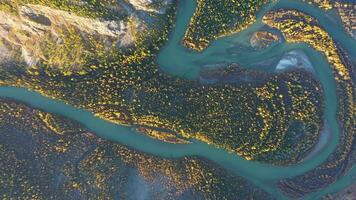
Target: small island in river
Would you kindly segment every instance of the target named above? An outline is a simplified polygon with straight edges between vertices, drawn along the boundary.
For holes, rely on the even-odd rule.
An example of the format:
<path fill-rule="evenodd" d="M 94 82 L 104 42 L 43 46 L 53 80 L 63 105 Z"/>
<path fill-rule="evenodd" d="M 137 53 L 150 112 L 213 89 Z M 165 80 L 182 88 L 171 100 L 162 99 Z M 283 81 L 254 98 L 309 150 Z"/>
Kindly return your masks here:
<path fill-rule="evenodd" d="M 321 199 L 356 198 L 353 193 L 337 193 L 355 183 L 356 139 L 356 107 L 355 103 L 356 57 L 356 3 L 348 0 L 281 0 L 277 1 L 263 0 L 90 0 L 71 1 L 36 0 L 3 0 L 0 4 L 0 199 L 178 199 L 182 200 L 205 199 L 212 200 L 259 199 Z"/>

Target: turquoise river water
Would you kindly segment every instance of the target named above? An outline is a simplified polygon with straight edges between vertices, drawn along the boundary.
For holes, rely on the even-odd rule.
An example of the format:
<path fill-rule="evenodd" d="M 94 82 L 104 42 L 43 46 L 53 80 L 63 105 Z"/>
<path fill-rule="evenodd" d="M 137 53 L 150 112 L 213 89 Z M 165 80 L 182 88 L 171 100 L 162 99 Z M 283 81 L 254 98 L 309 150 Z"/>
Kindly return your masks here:
<path fill-rule="evenodd" d="M 299 49 L 305 52 L 314 67 L 315 75 L 320 82 L 324 90 L 324 96 L 326 101 L 324 115 L 329 124 L 332 135 L 330 140 L 321 152 L 302 162 L 292 166 L 280 167 L 247 160 L 210 145 L 195 141 L 191 144 L 171 144 L 158 141 L 139 133 L 128 127 L 122 126 L 100 119 L 87 111 L 76 108 L 63 102 L 45 97 L 37 93 L 24 88 L 6 87 L 0 87 L 0 96 L 14 99 L 51 113 L 57 113 L 81 123 L 99 136 L 119 143 L 140 151 L 164 157 L 175 158 L 194 155 L 204 157 L 222 166 L 230 172 L 247 179 L 273 195 L 278 199 L 287 199 L 275 186 L 274 182 L 279 179 L 296 176 L 306 172 L 320 165 L 335 149 L 338 143 L 340 132 L 336 117 L 337 99 L 334 79 L 329 65 L 323 55 L 305 44 L 295 44 L 279 43 L 260 51 L 255 51 L 239 47 L 248 45 L 250 34 L 264 26 L 261 21 L 261 17 L 269 10 L 279 8 L 289 8 L 303 11 L 318 19 L 323 28 L 350 54 L 351 58 L 356 58 L 356 41 L 347 35 L 337 21 L 332 21 L 331 18 L 326 17 L 324 12 L 310 5 L 291 0 L 282 0 L 269 4 L 259 13 L 257 22 L 242 32 L 216 40 L 205 50 L 201 53 L 191 51 L 179 45 L 196 6 L 196 2 L 191 0 L 180 0 L 179 8 L 175 27 L 166 46 L 162 50 L 158 57 L 158 63 L 161 69 L 167 73 L 189 79 L 198 78 L 199 68 L 202 64 L 239 63 L 243 66 L 250 66 L 268 59 L 281 57 L 286 52 Z M 317 199 L 326 194 L 340 190 L 355 182 L 356 171 L 354 167 L 347 175 L 328 187 L 305 197 L 305 199 Z M 273 71 L 276 66 L 272 64 L 270 68 L 264 70 Z"/>

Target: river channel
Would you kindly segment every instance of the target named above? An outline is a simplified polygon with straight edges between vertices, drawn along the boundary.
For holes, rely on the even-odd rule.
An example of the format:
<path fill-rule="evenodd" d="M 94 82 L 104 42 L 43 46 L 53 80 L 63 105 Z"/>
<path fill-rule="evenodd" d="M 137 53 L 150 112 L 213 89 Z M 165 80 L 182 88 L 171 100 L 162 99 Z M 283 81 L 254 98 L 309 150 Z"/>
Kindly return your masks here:
<path fill-rule="evenodd" d="M 329 125 L 331 133 L 331 139 L 322 150 L 311 158 L 292 166 L 280 167 L 247 160 L 210 145 L 196 141 L 190 144 L 174 144 L 158 141 L 137 132 L 130 127 L 122 126 L 100 119 L 88 111 L 82 110 L 57 100 L 42 96 L 36 92 L 30 91 L 25 88 L 7 87 L 0 87 L 0 97 L 6 97 L 17 100 L 51 113 L 56 113 L 77 121 L 101 137 L 108 139 L 137 150 L 159 156 L 170 158 L 177 158 L 185 156 L 202 156 L 220 165 L 230 172 L 247 179 L 279 199 L 286 199 L 274 184 L 275 180 L 296 176 L 306 172 L 316 167 L 325 161 L 329 155 L 333 152 L 338 144 L 340 132 L 336 118 L 337 106 L 336 87 L 330 66 L 323 55 L 305 44 L 298 44 L 278 43 L 260 51 L 247 50 L 239 47 L 247 45 L 250 34 L 264 26 L 261 21 L 261 17 L 269 10 L 279 8 L 288 8 L 301 10 L 318 19 L 321 25 L 349 54 L 352 58 L 356 58 L 356 41 L 347 35 L 339 24 L 326 17 L 324 12 L 310 5 L 290 0 L 282 0 L 268 5 L 259 12 L 257 22 L 242 32 L 213 41 L 207 49 L 200 53 L 189 50 L 181 45 L 181 41 L 197 3 L 192 0 L 180 0 L 176 24 L 168 42 L 159 55 L 158 62 L 160 69 L 169 74 L 189 79 L 194 79 L 198 77 L 200 66 L 210 64 L 233 63 L 237 62 L 245 68 L 268 59 L 282 57 L 284 53 L 298 49 L 305 53 L 314 67 L 315 76 L 320 82 L 324 90 L 325 106 L 324 116 Z M 323 195 L 346 187 L 355 181 L 356 171 L 354 167 L 347 175 L 328 187 L 309 195 L 304 199 L 317 199 Z M 271 64 L 271 67 L 263 70 L 273 71 L 276 66 Z"/>

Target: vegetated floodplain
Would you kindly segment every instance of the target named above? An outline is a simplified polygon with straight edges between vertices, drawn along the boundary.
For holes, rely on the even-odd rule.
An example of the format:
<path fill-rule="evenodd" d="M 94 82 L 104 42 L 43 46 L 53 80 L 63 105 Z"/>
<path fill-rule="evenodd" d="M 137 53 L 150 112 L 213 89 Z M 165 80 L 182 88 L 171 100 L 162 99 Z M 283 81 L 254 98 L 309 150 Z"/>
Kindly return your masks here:
<path fill-rule="evenodd" d="M 256 160 L 279 165 L 294 164 L 306 156 L 317 141 L 322 125 L 323 101 L 319 84 L 307 71 L 295 70 L 280 74 L 268 74 L 250 70 L 240 70 L 239 65 L 227 66 L 212 72 L 203 78 L 212 78 L 204 81 L 190 81 L 162 74 L 157 65 L 156 56 L 166 42 L 174 20 L 175 8 L 171 8 L 166 15 L 162 15 L 150 30 L 141 35 L 130 48 L 103 51 L 97 44 L 82 40 L 81 35 L 70 31 L 64 33 L 67 39 L 63 49 L 88 47 L 98 54 L 81 57 L 79 71 L 66 63 L 64 68 L 53 67 L 53 62 L 43 62 L 30 67 L 22 63 L 0 66 L 0 86 L 16 86 L 28 88 L 42 94 L 91 111 L 101 118 L 123 125 L 131 126 L 151 137 L 173 143 L 188 143 L 197 139 L 240 155 L 246 159 Z M 132 178 L 132 169 L 148 182 L 163 182 L 165 191 L 173 198 L 180 194 L 194 193 L 194 198 L 211 199 L 231 199 L 242 198 L 269 199 L 269 196 L 241 178 L 231 175 L 201 158 L 187 157 L 177 160 L 158 158 L 100 139 L 79 125 L 58 116 L 29 108 L 23 105 L 6 100 L 0 100 L 0 155 L 5 164 L 1 164 L 0 191 L 4 198 L 23 196 L 23 198 L 52 197 L 65 196 L 69 199 L 75 198 L 78 193 L 99 199 L 110 198 L 114 194 L 126 194 L 121 190 Z M 355 162 L 355 84 L 354 64 L 348 57 L 349 52 L 345 52 L 318 23 L 316 19 L 302 12 L 282 9 L 268 13 L 263 19 L 266 24 L 281 31 L 288 43 L 304 43 L 324 54 L 333 72 L 337 88 L 337 114 L 341 135 L 329 143 L 339 144 L 335 150 L 322 165 L 296 177 L 295 169 L 304 164 L 288 168 L 288 178 L 277 182 L 279 188 L 274 183 L 266 182 L 272 189 L 261 187 L 283 199 L 278 189 L 293 198 L 299 198 L 316 191 L 317 198 L 331 190 L 327 187 L 339 179 L 344 186 L 348 182 L 341 179 Z M 16 6 L 12 6 L 10 1 L 2 1 L 0 9 L 16 15 Z M 271 174 L 266 166 L 253 183 L 264 182 L 262 173 Z M 269 166 L 277 171 L 278 177 L 287 177 L 284 168 Z M 352 36 L 352 25 L 347 17 L 342 19 Z M 46 55 L 56 52 L 56 43 L 53 43 Z M 246 178 L 258 170 L 252 169 Z M 329 144 L 323 155 L 331 149 Z M 106 18 L 99 13 L 95 17 Z M 62 55 L 71 55 L 64 50 Z M 353 172 L 344 177 L 351 178 Z M 202 40 L 205 46 L 210 42 Z M 273 40 L 266 40 L 267 46 Z M 64 4 L 72 2 L 62 0 Z M 167 194 L 160 189 L 160 194 Z M 162 196 L 154 196 L 155 200 Z M 258 163 L 245 162 L 253 165 Z M 67 56 L 65 61 L 71 61 Z"/>
<path fill-rule="evenodd" d="M 207 47 L 209 43 L 218 38 L 241 30 L 252 24 L 256 19 L 256 15 L 260 8 L 270 0 L 222 0 L 218 1 L 212 0 L 197 0 L 197 7 L 186 32 L 183 40 L 183 44 L 188 47 L 198 51 L 201 51 Z"/>
<path fill-rule="evenodd" d="M 88 199 L 129 199 L 134 198 L 141 193 L 152 199 L 177 199 L 181 198 L 208 199 L 236 199 L 236 197 L 247 197 L 261 199 L 273 199 L 270 195 L 240 177 L 233 176 L 220 167 L 207 160 L 196 157 L 186 157 L 179 159 L 167 159 L 145 154 L 125 147 L 117 143 L 101 139 L 77 123 L 61 116 L 47 113 L 10 100 L 1 98 L 0 103 L 0 153 L 1 163 L 0 168 L 1 172 L 0 179 L 0 198 L 5 199 L 75 199 L 79 196 Z M 141 181 L 134 181 L 141 178 Z M 144 188 L 144 192 L 140 192 Z"/>
<path fill-rule="evenodd" d="M 288 42 L 304 42 L 310 45 L 318 51 L 323 52 L 332 69 L 336 83 L 338 98 L 338 120 L 342 128 L 342 132 L 338 147 L 335 152 L 331 154 L 325 163 L 307 173 L 294 178 L 281 181 L 280 186 L 285 193 L 292 197 L 301 197 L 308 193 L 313 192 L 334 182 L 346 173 L 352 166 L 355 160 L 354 149 L 356 128 L 355 127 L 355 94 L 354 83 L 355 85 L 354 69 L 350 60 L 342 48 L 337 45 L 325 30 L 319 25 L 317 20 L 307 14 L 293 10 L 281 10 L 271 12 L 264 16 L 263 21 L 269 25 L 280 30 L 284 35 Z"/>
<path fill-rule="evenodd" d="M 22 65 L 1 68 L 0 80 L 2 85 L 25 87 L 39 92 L 44 95 L 63 100 L 68 103 L 92 111 L 99 117 L 120 124 L 134 126 L 145 132 L 150 136 L 165 140 L 174 141 L 197 139 L 235 153 L 249 160 L 257 160 L 282 165 L 294 163 L 298 161 L 311 150 L 322 129 L 322 112 L 323 108 L 322 91 L 318 83 L 307 72 L 299 71 L 276 75 L 258 74 L 252 78 L 258 80 L 263 76 L 263 81 L 257 84 L 248 81 L 242 84 L 218 82 L 212 85 L 206 85 L 196 81 L 191 81 L 169 76 L 159 71 L 156 61 L 156 57 L 160 49 L 166 42 L 173 23 L 176 10 L 173 6 L 167 13 L 159 18 L 160 22 L 155 23 L 155 27 L 141 35 L 135 42 L 134 46 L 121 50 L 115 49 L 105 53 L 98 49 L 98 58 L 89 60 L 84 67 L 85 73 L 76 72 L 72 73 L 49 67 L 44 63 L 31 67 L 26 67 Z M 176 134 L 176 139 L 160 137 L 159 132 L 163 134 L 167 133 Z M 299 137 L 298 142 L 288 142 L 287 137 Z M 304 131 L 297 134 L 294 130 L 296 126 Z"/>

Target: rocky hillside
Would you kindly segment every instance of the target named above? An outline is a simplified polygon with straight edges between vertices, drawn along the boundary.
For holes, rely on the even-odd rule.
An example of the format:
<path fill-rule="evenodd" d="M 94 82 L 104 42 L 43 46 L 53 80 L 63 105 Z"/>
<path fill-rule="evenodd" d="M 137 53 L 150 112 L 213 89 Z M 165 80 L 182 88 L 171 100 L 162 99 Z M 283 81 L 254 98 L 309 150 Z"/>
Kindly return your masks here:
<path fill-rule="evenodd" d="M 90 0 L 73 1 L 69 0 L 62 1 L 44 0 L 25 0 L 21 1 L 11 0 L 0 2 L 0 66 L 6 66 L 21 63 L 25 66 L 32 67 L 41 63 L 47 66 L 58 68 L 65 71 L 80 71 L 82 67 L 86 65 L 88 58 L 94 58 L 99 53 L 103 54 L 113 48 L 124 48 L 134 44 L 137 39 L 139 33 L 149 30 L 156 19 L 162 15 L 170 4 L 172 0 L 118 0 L 120 1 L 106 0 L 102 1 L 97 5 L 96 1 Z"/>

